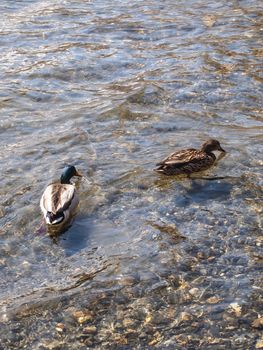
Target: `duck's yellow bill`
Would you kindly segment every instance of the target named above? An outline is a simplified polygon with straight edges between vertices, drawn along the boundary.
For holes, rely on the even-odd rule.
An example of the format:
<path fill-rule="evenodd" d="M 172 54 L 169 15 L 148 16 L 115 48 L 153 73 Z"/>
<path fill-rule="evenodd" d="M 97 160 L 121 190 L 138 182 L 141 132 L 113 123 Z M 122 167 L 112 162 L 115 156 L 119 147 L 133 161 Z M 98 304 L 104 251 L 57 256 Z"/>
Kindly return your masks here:
<path fill-rule="evenodd" d="M 82 177 L 83 177 L 83 174 L 82 174 L 78 171 L 77 170 L 75 176 Z"/>

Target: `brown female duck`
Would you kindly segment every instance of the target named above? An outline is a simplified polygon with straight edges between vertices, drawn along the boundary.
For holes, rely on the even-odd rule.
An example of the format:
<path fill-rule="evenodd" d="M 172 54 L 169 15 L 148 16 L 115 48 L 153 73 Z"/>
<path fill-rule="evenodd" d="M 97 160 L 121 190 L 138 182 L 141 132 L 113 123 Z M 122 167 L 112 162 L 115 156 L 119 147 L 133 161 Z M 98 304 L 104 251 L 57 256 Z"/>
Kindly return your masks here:
<path fill-rule="evenodd" d="M 207 169 L 213 165 L 216 160 L 216 156 L 214 155 L 213 151 L 219 151 L 225 153 L 225 150 L 223 149 L 218 141 L 214 139 L 210 139 L 203 144 L 200 150 L 194 149 L 193 148 L 189 149 L 181 150 L 171 154 L 166 158 L 160 162 L 155 165 L 159 166 L 154 170 L 159 173 L 167 175 L 189 175 L 192 173 L 202 171 Z"/>

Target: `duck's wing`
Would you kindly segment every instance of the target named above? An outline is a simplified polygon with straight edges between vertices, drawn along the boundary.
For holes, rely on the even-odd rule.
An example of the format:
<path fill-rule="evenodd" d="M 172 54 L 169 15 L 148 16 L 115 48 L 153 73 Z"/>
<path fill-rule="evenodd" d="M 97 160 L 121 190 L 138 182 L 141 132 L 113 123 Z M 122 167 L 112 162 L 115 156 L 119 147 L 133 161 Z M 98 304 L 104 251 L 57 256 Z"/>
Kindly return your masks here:
<path fill-rule="evenodd" d="M 181 150 L 177 152 L 171 154 L 160 162 L 156 164 L 157 166 L 172 165 L 170 166 L 180 167 L 190 163 L 193 163 L 201 161 L 205 159 L 206 155 L 201 151 L 199 151 L 195 149 L 188 149 L 184 150 Z"/>
<path fill-rule="evenodd" d="M 47 210 L 45 211 L 51 212 L 54 214 L 67 210 L 71 203 L 74 197 L 75 193 L 75 188 L 73 185 L 69 184 L 62 184 L 59 183 L 55 184 L 51 184 L 47 187 L 42 196 L 41 201 L 42 206 Z"/>

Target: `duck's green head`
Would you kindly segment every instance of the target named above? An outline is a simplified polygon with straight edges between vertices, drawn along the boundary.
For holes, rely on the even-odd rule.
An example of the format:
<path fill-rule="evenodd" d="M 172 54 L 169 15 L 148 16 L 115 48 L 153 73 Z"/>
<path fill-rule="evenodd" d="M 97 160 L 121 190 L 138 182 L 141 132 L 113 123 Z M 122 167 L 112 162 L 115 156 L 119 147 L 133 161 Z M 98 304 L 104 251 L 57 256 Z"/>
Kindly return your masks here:
<path fill-rule="evenodd" d="M 70 165 L 69 165 L 65 167 L 62 173 L 60 180 L 62 184 L 70 184 L 70 179 L 74 176 L 82 177 L 82 174 L 79 173 L 74 166 Z"/>

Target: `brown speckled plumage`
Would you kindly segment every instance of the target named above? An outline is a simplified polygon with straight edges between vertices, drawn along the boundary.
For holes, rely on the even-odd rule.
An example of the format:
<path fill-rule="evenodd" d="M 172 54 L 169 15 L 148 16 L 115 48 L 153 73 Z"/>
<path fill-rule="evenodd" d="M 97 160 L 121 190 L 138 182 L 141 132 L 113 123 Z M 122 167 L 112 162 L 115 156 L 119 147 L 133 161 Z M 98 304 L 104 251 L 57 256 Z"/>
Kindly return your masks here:
<path fill-rule="evenodd" d="M 216 160 L 216 156 L 214 155 L 213 151 L 218 151 L 225 152 L 222 148 L 217 140 L 211 139 L 203 144 L 200 150 L 197 150 L 192 148 L 178 151 L 170 155 L 162 161 L 156 164 L 158 167 L 154 170 L 159 173 L 167 175 L 189 175 L 192 173 L 205 170 L 212 166 Z"/>

